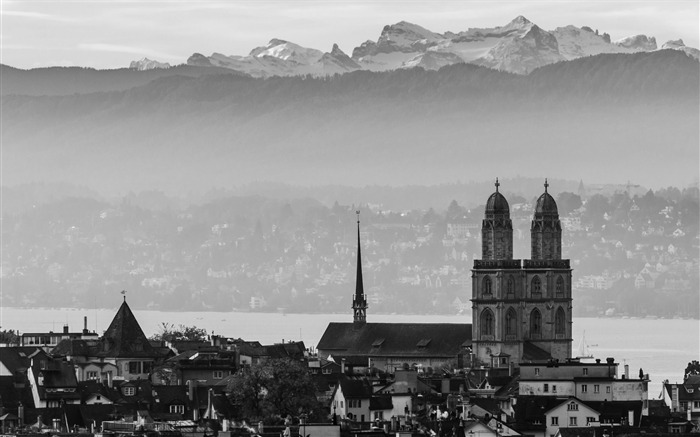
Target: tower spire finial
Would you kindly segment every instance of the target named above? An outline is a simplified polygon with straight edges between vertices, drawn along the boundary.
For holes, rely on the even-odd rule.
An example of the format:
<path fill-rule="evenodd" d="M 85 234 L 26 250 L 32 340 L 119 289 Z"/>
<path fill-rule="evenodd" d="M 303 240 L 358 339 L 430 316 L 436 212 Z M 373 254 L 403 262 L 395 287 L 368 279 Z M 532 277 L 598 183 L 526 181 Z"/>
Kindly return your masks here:
<path fill-rule="evenodd" d="M 545 189 L 545 193 L 547 193 L 548 186 L 549 186 L 547 178 L 545 178 L 545 182 L 544 185 Z"/>
<path fill-rule="evenodd" d="M 354 321 L 357 325 L 366 323 L 366 316 L 367 302 L 364 294 L 362 272 L 361 251 L 360 228 L 360 222 L 359 218 L 360 210 L 356 210 L 357 218 L 357 263 L 356 286 L 355 294 L 353 298 L 353 303 Z"/>
<path fill-rule="evenodd" d="M 496 193 L 497 191 L 498 193 L 500 184 L 499 182 L 498 177 L 496 177 L 495 185 L 496 189 Z"/>

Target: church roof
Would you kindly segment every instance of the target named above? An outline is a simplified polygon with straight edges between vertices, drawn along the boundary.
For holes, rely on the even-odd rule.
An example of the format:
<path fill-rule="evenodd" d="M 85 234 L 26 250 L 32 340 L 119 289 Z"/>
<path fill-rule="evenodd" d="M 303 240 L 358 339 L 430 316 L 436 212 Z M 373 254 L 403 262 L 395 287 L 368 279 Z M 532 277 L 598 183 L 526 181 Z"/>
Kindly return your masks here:
<path fill-rule="evenodd" d="M 507 201 L 503 195 L 500 192 L 496 191 L 488 198 L 486 205 L 485 211 L 487 215 L 492 214 L 509 214 L 509 206 Z"/>
<path fill-rule="evenodd" d="M 389 356 L 400 357 L 404 356 L 427 357 L 454 357 L 462 351 L 465 345 L 471 344 L 472 324 L 418 323 L 367 323 L 361 326 L 351 323 L 335 323 L 330 323 L 318 344 L 317 348 L 334 356 Z"/>
<path fill-rule="evenodd" d="M 545 191 L 538 199 L 536 203 L 535 210 L 535 216 L 540 215 L 558 215 L 558 209 L 555 201 L 553 197 L 548 193 L 547 189 L 549 185 L 546 179 L 545 182 Z"/>
<path fill-rule="evenodd" d="M 103 351 L 100 355 L 111 357 L 154 357 L 158 355 L 143 332 L 133 313 L 129 307 L 125 299 L 114 318 L 102 337 L 103 347 Z"/>

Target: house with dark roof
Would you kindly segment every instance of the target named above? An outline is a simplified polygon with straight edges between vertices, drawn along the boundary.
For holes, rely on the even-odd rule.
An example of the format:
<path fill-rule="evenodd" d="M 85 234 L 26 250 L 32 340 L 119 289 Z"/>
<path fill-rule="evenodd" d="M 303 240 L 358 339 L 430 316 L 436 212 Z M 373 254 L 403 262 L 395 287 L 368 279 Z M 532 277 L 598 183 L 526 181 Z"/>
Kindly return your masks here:
<path fill-rule="evenodd" d="M 675 414 L 676 422 L 682 422 L 681 418 L 692 424 L 693 429 L 700 432 L 700 375 L 689 375 L 684 378 L 684 383 L 670 383 L 666 382 L 664 385 L 664 398 L 669 406 L 672 414 Z"/>
<path fill-rule="evenodd" d="M 170 353 L 169 349 L 154 347 L 145 335 L 125 299 L 102 337 L 96 340 L 72 339 L 63 339 L 51 352 L 53 356 L 64 358 L 75 365 L 78 380 L 82 381 L 94 379 L 109 382 L 113 380 L 124 380 L 147 379 L 152 371 L 154 364 L 166 358 Z"/>
<path fill-rule="evenodd" d="M 68 362 L 62 360 L 49 358 L 41 358 L 37 356 L 30 359 L 30 365 L 27 372 L 27 376 L 29 381 L 35 408 L 53 408 L 68 404 L 80 404 L 80 394 L 78 391 L 78 383 L 73 366 Z"/>
<path fill-rule="evenodd" d="M 40 332 L 22 333 L 20 337 L 20 346 L 34 346 L 41 347 L 44 351 L 48 352 L 60 343 L 62 340 L 69 339 L 96 340 L 98 338 L 98 334 L 93 331 L 89 331 L 87 327 L 87 317 L 84 317 L 84 327 L 82 331 L 74 332 L 70 332 L 68 325 L 64 325 L 62 332 L 56 332 L 51 331 L 47 332 Z"/>

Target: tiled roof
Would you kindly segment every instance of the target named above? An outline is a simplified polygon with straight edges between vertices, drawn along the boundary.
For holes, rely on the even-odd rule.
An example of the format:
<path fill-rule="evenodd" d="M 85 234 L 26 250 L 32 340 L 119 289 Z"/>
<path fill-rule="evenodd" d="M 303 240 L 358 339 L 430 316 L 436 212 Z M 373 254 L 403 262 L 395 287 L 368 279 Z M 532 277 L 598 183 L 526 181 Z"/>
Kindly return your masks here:
<path fill-rule="evenodd" d="M 47 354 L 42 349 L 34 346 L 28 347 L 4 347 L 0 348 L 0 362 L 13 374 L 22 369 L 26 370 L 29 366 L 30 361 L 32 357 L 36 357 L 39 359 L 47 359 Z"/>
<path fill-rule="evenodd" d="M 372 390 L 365 378 L 357 379 L 353 379 L 346 377 L 342 377 L 339 382 L 343 394 L 345 398 L 358 398 L 365 399 L 371 397 L 372 393 Z"/>
<path fill-rule="evenodd" d="M 126 302 L 124 301 L 118 311 L 111 323 L 105 332 L 102 339 L 103 345 L 103 350 L 100 355 L 111 357 L 141 357 L 148 358 L 158 356 L 148 339 L 143 332 L 133 313 Z"/>
<path fill-rule="evenodd" d="M 404 356 L 427 357 L 453 357 L 462 352 L 465 341 L 471 342 L 471 324 L 454 324 L 432 323 L 425 324 L 413 323 L 367 323 L 359 326 L 353 323 L 330 323 L 318 344 L 317 349 L 329 353 L 333 356 L 392 356 L 397 357 Z"/>

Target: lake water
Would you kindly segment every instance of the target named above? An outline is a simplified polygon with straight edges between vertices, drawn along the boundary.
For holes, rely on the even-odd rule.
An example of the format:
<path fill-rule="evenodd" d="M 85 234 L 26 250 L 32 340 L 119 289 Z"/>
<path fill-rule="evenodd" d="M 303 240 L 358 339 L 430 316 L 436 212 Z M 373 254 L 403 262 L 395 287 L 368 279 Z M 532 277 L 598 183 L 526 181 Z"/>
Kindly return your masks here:
<path fill-rule="evenodd" d="M 659 396 L 664 378 L 674 382 L 680 382 L 688 361 L 700 359 L 700 322 L 696 320 L 662 319 L 575 318 L 573 322 L 574 352 L 584 332 L 591 354 L 596 358 L 614 357 L 621 365 L 629 364 L 631 377 L 636 377 L 641 367 L 651 378 L 649 394 L 653 399 Z M 303 340 L 307 347 L 315 347 L 329 322 L 350 322 L 353 318 L 351 312 L 343 314 L 298 314 L 231 312 L 169 312 L 133 310 L 146 336 L 158 333 L 163 322 L 176 325 L 196 326 L 219 335 L 260 341 L 263 345 L 292 340 Z M 83 329 L 84 317 L 88 317 L 88 329 L 101 334 L 109 325 L 118 308 L 112 310 L 50 309 L 34 309 L 1 307 L 0 312 L 0 329 L 11 329 L 27 332 L 61 331 L 66 323 L 72 333 Z M 367 320 L 371 322 L 461 323 L 471 323 L 471 317 L 463 315 L 386 315 L 369 313 Z"/>

